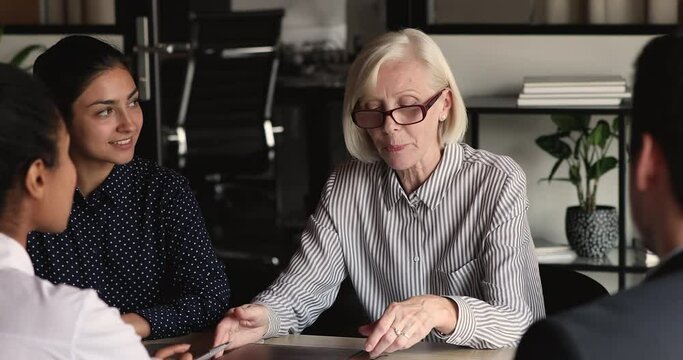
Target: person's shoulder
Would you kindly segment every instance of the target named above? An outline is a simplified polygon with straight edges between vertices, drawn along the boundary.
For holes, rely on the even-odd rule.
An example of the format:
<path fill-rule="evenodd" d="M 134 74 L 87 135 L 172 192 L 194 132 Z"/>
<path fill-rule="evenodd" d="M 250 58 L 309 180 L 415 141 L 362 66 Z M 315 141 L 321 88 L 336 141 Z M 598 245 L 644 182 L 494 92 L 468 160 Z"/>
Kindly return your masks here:
<path fill-rule="evenodd" d="M 110 307 L 102 301 L 93 289 L 81 289 L 65 284 L 55 285 L 44 279 L 16 270 L 0 270 L 0 306 L 3 310 L 3 319 L 0 323 L 0 332 L 11 333 L 18 338 L 29 339 L 23 344 L 15 344 L 21 353 L 26 353 L 24 346 L 31 347 L 31 354 L 56 353 L 70 354 L 70 358 L 90 358 L 94 355 L 104 358 L 119 358 L 142 359 L 147 357 L 132 327 L 123 323 L 117 309 Z"/>
<path fill-rule="evenodd" d="M 174 170 L 160 165 L 151 160 L 135 156 L 132 161 L 125 165 L 137 179 L 151 184 L 155 186 L 160 185 L 167 189 L 186 185 L 188 181 L 185 177 Z"/>
<path fill-rule="evenodd" d="M 350 158 L 340 163 L 336 168 L 337 172 L 350 173 L 359 173 L 364 174 L 370 171 L 376 171 L 384 168 L 385 166 L 383 161 L 379 160 L 372 162 L 365 162 L 354 158 Z"/>
<path fill-rule="evenodd" d="M 104 304 L 99 298 L 96 292 L 91 289 L 80 289 L 70 285 L 64 284 L 53 284 L 48 281 L 36 277 L 36 281 L 40 281 L 41 293 L 45 295 L 45 304 L 43 304 L 43 309 L 52 309 L 51 313 L 60 311 L 64 320 L 69 319 L 76 318 L 70 315 L 76 315 L 81 312 L 86 304 L 91 303 L 99 303 Z"/>
<path fill-rule="evenodd" d="M 463 165 L 467 167 L 483 169 L 492 172 L 504 174 L 509 176 L 523 174 L 523 171 L 520 165 L 509 156 L 496 154 L 485 150 L 472 148 L 472 147 L 466 144 L 457 144 L 453 146 L 459 146 L 462 148 L 463 156 Z"/>
<path fill-rule="evenodd" d="M 364 162 L 353 158 L 345 161 L 339 164 L 332 173 L 330 178 L 337 188 L 353 188 L 357 190 L 373 188 L 379 184 L 385 176 L 383 176 L 387 171 L 388 167 L 381 159 L 374 162 Z"/>
<path fill-rule="evenodd" d="M 520 343 L 518 359 L 530 359 L 539 358 L 526 355 L 543 353 L 547 347 L 560 349 L 582 355 L 572 358 L 589 359 L 617 358 L 622 359 L 638 359 L 650 357 L 660 359 L 678 358 L 683 351 L 683 342 L 679 342 L 679 327 L 683 320 L 683 314 L 680 310 L 683 297 L 683 273 L 677 273 L 657 280 L 645 283 L 612 296 L 604 297 L 596 301 L 567 311 L 540 322 L 531 327 Z M 656 349 L 646 347 L 642 344 L 659 344 Z M 619 335 L 615 337 L 615 329 L 619 329 Z"/>
<path fill-rule="evenodd" d="M 475 149 L 466 144 L 456 144 L 462 147 L 462 174 L 475 174 L 482 179 L 487 179 L 493 181 L 496 179 L 511 179 L 516 183 L 526 183 L 526 175 L 520 165 L 509 156 L 496 154 L 489 151 L 479 149 Z"/>
<path fill-rule="evenodd" d="M 82 290 L 72 286 L 63 284 L 57 285 L 33 275 L 17 271 L 8 270 L 1 273 L 0 278 L 6 283 L 4 298 L 17 305 L 12 314 L 18 316 L 22 313 L 33 314 L 25 319 L 26 322 L 33 319 L 42 323 L 54 323 L 60 331 L 50 337 L 60 337 L 59 332 L 68 333 L 74 330 L 76 321 L 86 302 L 101 301 L 93 290 Z M 29 324 L 37 329 L 40 324 Z"/>
<path fill-rule="evenodd" d="M 378 185 L 382 178 L 381 173 L 387 169 L 382 161 L 370 163 L 365 162 L 355 159 L 347 159 L 335 167 L 328 178 L 323 189 L 323 196 L 332 198 L 345 197 L 352 193 L 358 195 L 364 190 L 369 192 Z"/>

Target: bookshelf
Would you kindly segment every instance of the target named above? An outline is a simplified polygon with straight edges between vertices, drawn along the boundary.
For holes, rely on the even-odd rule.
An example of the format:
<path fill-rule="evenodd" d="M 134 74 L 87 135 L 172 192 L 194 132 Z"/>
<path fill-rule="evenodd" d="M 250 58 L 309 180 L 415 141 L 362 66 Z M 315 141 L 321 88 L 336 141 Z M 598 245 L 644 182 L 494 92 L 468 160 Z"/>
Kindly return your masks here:
<path fill-rule="evenodd" d="M 646 15 L 639 19 L 632 19 L 630 23 L 590 23 L 588 16 L 588 9 L 581 10 L 585 13 L 575 17 L 565 24 L 547 22 L 547 19 L 541 19 L 536 16 L 535 11 L 531 12 L 529 17 L 522 21 L 518 19 L 508 23 L 448 22 L 437 21 L 434 17 L 434 0 L 394 0 L 386 2 L 387 29 L 396 30 L 407 27 L 419 28 L 429 34 L 443 34 L 494 35 L 498 34 L 513 35 L 527 34 L 532 35 L 542 34 L 555 35 L 654 35 L 674 32 L 678 28 L 677 24 L 668 24 L 646 23 Z M 679 18 L 683 17 L 683 6 L 678 6 Z M 647 12 L 646 8 L 640 10 Z"/>
<path fill-rule="evenodd" d="M 619 263 L 620 249 L 613 249 L 604 258 L 590 258 L 574 256 L 557 256 L 539 257 L 539 264 L 543 264 L 575 270 L 582 271 L 613 272 L 636 273 L 644 273 L 658 264 L 658 259 L 652 255 L 648 255 L 645 251 L 632 248 L 626 248 L 624 260 L 622 264 Z M 558 253 L 574 253 L 567 246 L 567 249 L 558 251 Z"/>
<path fill-rule="evenodd" d="M 627 213 L 626 212 L 626 125 L 625 118 L 629 115 L 631 107 L 629 101 L 615 106 L 568 106 L 538 107 L 518 107 L 515 96 L 508 97 L 473 97 L 465 99 L 465 104 L 468 112 L 470 129 L 470 142 L 473 147 L 479 147 L 479 125 L 482 115 L 493 114 L 535 114 L 548 115 L 556 113 L 602 115 L 615 115 L 619 117 L 618 166 L 618 183 L 619 188 L 618 203 L 618 222 L 619 234 L 617 248 L 604 258 L 600 259 L 578 257 L 572 258 L 560 258 L 556 260 L 538 261 L 542 263 L 575 270 L 588 271 L 613 272 L 618 273 L 618 282 L 620 291 L 625 288 L 626 273 L 644 273 L 655 264 L 647 262 L 644 251 L 628 248 L 626 242 L 625 226 Z"/>

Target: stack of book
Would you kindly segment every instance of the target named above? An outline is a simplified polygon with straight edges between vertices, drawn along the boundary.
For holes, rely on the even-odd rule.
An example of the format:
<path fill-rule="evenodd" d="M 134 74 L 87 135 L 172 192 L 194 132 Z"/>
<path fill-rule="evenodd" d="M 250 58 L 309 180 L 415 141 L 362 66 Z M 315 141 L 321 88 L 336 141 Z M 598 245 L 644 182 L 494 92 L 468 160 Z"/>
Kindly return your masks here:
<path fill-rule="evenodd" d="M 625 79 L 619 76 L 535 76 L 533 77 L 525 77 L 523 89 L 519 96 L 517 103 L 519 107 L 526 106 L 617 106 L 625 99 L 629 99 L 632 95 L 628 91 Z"/>

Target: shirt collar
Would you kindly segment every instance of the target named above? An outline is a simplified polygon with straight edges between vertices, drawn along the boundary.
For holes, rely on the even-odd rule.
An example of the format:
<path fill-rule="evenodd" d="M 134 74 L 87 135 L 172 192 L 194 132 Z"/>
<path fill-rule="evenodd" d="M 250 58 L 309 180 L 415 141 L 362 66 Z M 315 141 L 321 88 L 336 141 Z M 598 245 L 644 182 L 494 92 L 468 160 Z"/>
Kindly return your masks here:
<path fill-rule="evenodd" d="M 123 199 L 125 190 L 129 187 L 131 182 L 128 180 L 131 169 L 131 166 L 126 166 L 129 164 L 134 165 L 135 159 L 130 162 L 122 165 L 116 164 L 100 186 L 95 189 L 89 198 L 100 198 L 105 199 L 116 205 L 120 204 Z M 85 201 L 79 191 L 77 191 L 77 197 Z"/>
<path fill-rule="evenodd" d="M 384 195 L 384 199 L 385 205 L 388 210 L 392 210 L 393 206 L 398 202 L 401 197 L 405 197 L 405 193 L 394 171 L 390 167 L 385 165 L 384 179 L 382 192 Z"/>
<path fill-rule="evenodd" d="M 442 157 L 434 171 L 422 185 L 417 188 L 411 197 L 422 202 L 431 210 L 435 209 L 441 202 L 461 165 L 463 156 L 463 147 L 459 144 L 450 144 L 445 146 Z M 395 173 L 389 166 L 385 166 L 386 170 L 384 176 L 384 201 L 387 208 L 391 210 L 398 200 L 402 197 L 409 201 Z"/>
<path fill-rule="evenodd" d="M 24 248 L 15 240 L 0 232 L 0 269 L 16 269 L 21 271 L 30 275 L 34 275 L 34 269 L 30 258 L 25 248 Z"/>

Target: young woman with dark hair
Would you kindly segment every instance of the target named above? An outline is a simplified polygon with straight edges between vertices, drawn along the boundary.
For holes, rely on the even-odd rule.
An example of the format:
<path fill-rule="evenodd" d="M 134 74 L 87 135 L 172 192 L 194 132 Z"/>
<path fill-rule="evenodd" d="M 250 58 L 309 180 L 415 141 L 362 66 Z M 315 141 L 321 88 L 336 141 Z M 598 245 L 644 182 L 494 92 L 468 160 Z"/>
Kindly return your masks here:
<path fill-rule="evenodd" d="M 39 56 L 34 66 L 34 75 L 47 85 L 67 125 L 71 138 L 70 153 L 79 176 L 67 231 L 59 233 L 34 232 L 29 236 L 28 247 L 37 275 L 56 283 L 64 283 L 83 288 L 93 288 L 106 303 L 119 309 L 124 321 L 133 325 L 141 337 L 157 338 L 175 336 L 207 328 L 219 320 L 228 307 L 230 291 L 223 264 L 216 257 L 196 200 L 186 179 L 177 173 L 135 156 L 134 151 L 143 121 L 143 115 L 138 103 L 138 90 L 122 54 L 110 45 L 89 36 L 68 36 Z"/>
<path fill-rule="evenodd" d="M 82 290 L 66 285 L 54 285 L 34 275 L 34 269 L 26 251 L 27 233 L 32 230 L 60 232 L 66 228 L 72 201 L 72 190 L 76 185 L 76 171 L 68 153 L 70 137 L 45 88 L 20 70 L 0 63 L 0 290 L 0 346 L 2 358 L 21 359 L 94 359 L 150 359 L 132 328 L 122 321 L 116 309 L 110 308 L 91 290 Z M 189 345 L 174 345 L 158 351 L 156 355 L 161 358 L 188 350 Z M 192 359 L 191 354 L 185 353 L 182 359 Z"/>

